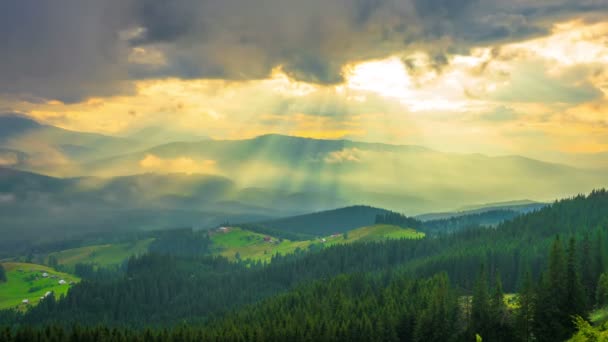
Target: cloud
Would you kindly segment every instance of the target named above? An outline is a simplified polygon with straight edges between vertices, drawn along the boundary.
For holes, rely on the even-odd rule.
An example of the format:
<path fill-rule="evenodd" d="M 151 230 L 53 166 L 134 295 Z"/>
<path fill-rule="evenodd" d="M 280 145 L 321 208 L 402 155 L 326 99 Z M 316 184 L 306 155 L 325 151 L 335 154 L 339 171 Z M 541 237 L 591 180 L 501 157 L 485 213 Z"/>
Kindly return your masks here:
<path fill-rule="evenodd" d="M 357 163 L 361 162 L 363 155 L 363 151 L 356 148 L 346 148 L 341 150 L 328 153 L 324 159 L 325 162 L 330 164 L 341 163 Z"/>
<path fill-rule="evenodd" d="M 483 114 L 479 117 L 483 120 L 494 122 L 504 122 L 516 120 L 521 115 L 511 108 L 506 106 L 500 106 L 491 111 Z"/>
<path fill-rule="evenodd" d="M 11 193 L 0 193 L 0 205 L 3 204 L 8 204 L 13 203 L 16 199 L 15 195 Z"/>
<path fill-rule="evenodd" d="M 264 79 L 278 66 L 294 79 L 321 84 L 336 84 L 344 80 L 343 67 L 354 62 L 384 57 L 409 51 L 426 51 L 438 68 L 449 62 L 449 55 L 467 52 L 471 47 L 516 41 L 548 33 L 553 23 L 576 17 L 592 19 L 607 13 L 608 0 L 542 0 L 538 1 L 460 0 L 259 0 L 202 1 L 194 0 L 131 0 L 119 1 L 63 0 L 51 1 L 22 0 L 0 2 L 0 40 L 3 44 L 0 54 L 0 93 L 32 98 L 58 99 L 65 102 L 75 102 L 91 96 L 103 96 L 133 91 L 131 81 L 135 79 L 173 77 L 188 79 L 211 78 L 241 80 Z"/>
<path fill-rule="evenodd" d="M 342 81 L 341 67 L 350 62 L 383 57 L 410 49 L 423 49 L 439 64 L 447 63 L 446 54 L 465 51 L 473 46 L 507 42 L 547 34 L 555 20 L 606 10 L 607 0 L 583 0 L 575 4 L 568 0 L 554 1 L 443 0 L 343 0 L 325 1 L 267 0 L 254 2 L 245 0 L 214 2 L 188 1 L 136 0 L 138 24 L 147 31 L 137 43 L 146 46 L 164 46 L 174 66 L 166 71 L 181 72 L 181 77 L 217 77 L 238 79 L 263 78 L 275 67 L 280 65 L 290 75 L 300 80 L 319 83 L 336 83 Z"/>
<path fill-rule="evenodd" d="M 127 73 L 125 58 L 128 46 L 118 38 L 118 31 L 128 23 L 123 5 L 118 1 L 70 0 L 44 1 L 27 0 L 0 2 L 0 40 L 2 44 L 0 51 L 0 93 L 27 98 L 35 97 L 57 99 L 67 102 L 74 102 L 93 94 L 102 96 L 128 90 L 128 86 L 125 82 Z"/>
<path fill-rule="evenodd" d="M 17 153 L 9 151 L 0 151 L 0 167 L 8 167 L 13 166 L 19 163 L 19 158 L 17 154 Z"/>
<path fill-rule="evenodd" d="M 207 160 L 197 161 L 188 157 L 181 157 L 170 159 L 164 159 L 152 154 L 148 154 L 139 162 L 139 166 L 145 171 L 151 172 L 170 173 L 179 173 L 194 174 L 192 173 L 206 174 L 217 173 L 215 160 Z"/>
<path fill-rule="evenodd" d="M 496 91 L 492 97 L 500 101 L 513 102 L 567 103 L 574 104 L 595 100 L 603 96 L 602 92 L 587 81 L 565 79 L 558 77 L 552 77 L 546 74 L 544 65 L 540 63 L 530 63 L 520 68 L 512 75 L 509 83 Z"/>

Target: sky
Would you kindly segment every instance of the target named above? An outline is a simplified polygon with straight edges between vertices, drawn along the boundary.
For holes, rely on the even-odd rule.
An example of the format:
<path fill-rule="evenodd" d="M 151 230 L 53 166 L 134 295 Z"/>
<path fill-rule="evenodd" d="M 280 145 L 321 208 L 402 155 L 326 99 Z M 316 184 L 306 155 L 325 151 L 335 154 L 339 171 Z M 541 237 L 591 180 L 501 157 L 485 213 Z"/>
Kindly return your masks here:
<path fill-rule="evenodd" d="M 420 145 L 443 151 L 497 155 L 514 154 L 557 160 L 570 153 L 591 154 L 608 151 L 608 0 L 173 0 L 51 0 L 0 1 L 0 112 L 16 112 L 62 128 L 124 136 L 155 125 L 174 131 L 178 141 L 181 133 L 220 139 L 241 139 L 269 133 L 277 133 L 309 137 Z"/>

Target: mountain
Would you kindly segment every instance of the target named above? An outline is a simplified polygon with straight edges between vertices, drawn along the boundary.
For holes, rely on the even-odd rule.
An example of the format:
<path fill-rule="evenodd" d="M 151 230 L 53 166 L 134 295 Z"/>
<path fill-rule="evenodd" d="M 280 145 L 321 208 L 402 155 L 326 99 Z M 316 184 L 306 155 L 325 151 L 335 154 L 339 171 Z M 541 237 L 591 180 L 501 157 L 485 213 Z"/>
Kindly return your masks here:
<path fill-rule="evenodd" d="M 108 232 L 115 231 L 120 232 L 185 226 L 196 227 L 207 227 L 216 225 L 228 219 L 237 220 L 257 220 L 273 217 L 272 211 L 262 208 L 247 210 L 240 208 L 233 210 L 227 206 L 212 206 L 206 202 L 233 190 L 233 184 L 228 180 L 220 177 L 199 175 L 141 175 L 108 179 L 96 178 L 59 178 L 5 168 L 0 168 L 0 233 L 3 237 L 0 241 L 0 249 L 7 249 L 19 246 L 26 248 L 39 243 L 68 239 L 92 233 Z"/>
<path fill-rule="evenodd" d="M 337 198 L 346 200 L 345 206 L 361 203 L 382 207 L 412 215 L 441 210 L 450 210 L 457 206 L 508 201 L 514 198 L 531 198 L 538 201 L 544 201 L 588 191 L 608 184 L 608 174 L 597 170 L 588 170 L 516 156 L 501 156 L 495 157 L 478 154 L 443 153 L 416 146 L 405 146 L 356 142 L 348 140 L 325 140 L 276 135 L 266 135 L 244 140 L 213 140 L 165 144 L 147 150 L 99 160 L 84 164 L 82 169 L 86 174 L 106 176 L 147 172 L 174 172 L 179 165 L 187 172 L 212 173 L 227 177 L 243 188 L 269 189 L 294 193 L 303 192 L 320 194 L 320 198 Z"/>
<path fill-rule="evenodd" d="M 289 217 L 258 223 L 259 225 L 273 229 L 295 233 L 318 236 L 326 236 L 338 233 L 342 233 L 359 227 L 370 226 L 375 224 L 376 215 L 390 213 L 387 210 L 373 207 L 359 205 L 307 214 Z"/>
<path fill-rule="evenodd" d="M 237 190 L 219 198 L 212 192 L 198 199 L 208 202 L 277 209 L 284 214 L 302 213 L 363 203 L 413 215 L 431 212 L 450 212 L 455 208 L 484 203 L 504 202 L 519 198 L 529 198 L 540 202 L 589 191 L 608 185 L 608 174 L 598 169 L 584 169 L 517 156 L 489 156 L 478 154 L 443 153 L 422 147 L 357 142 L 349 140 L 314 139 L 271 134 L 243 140 L 206 140 L 190 142 L 174 142 L 151 147 L 145 139 L 163 141 L 172 136 L 161 128 L 148 127 L 128 138 L 122 138 L 75 132 L 41 124 L 15 114 L 0 116 L 0 124 L 3 128 L 0 137 L 0 166 L 64 177 L 90 176 L 108 178 L 151 173 L 160 174 L 175 174 L 179 173 L 212 175 L 229 179 Z M 195 136 L 177 134 L 176 139 L 189 139 Z M 222 211 L 221 206 L 212 209 Z"/>
<path fill-rule="evenodd" d="M 471 205 L 463 207 L 457 211 L 432 213 L 417 215 L 416 218 L 423 221 L 440 220 L 459 217 L 479 215 L 490 212 L 512 212 L 513 216 L 537 210 L 549 205 L 548 203 L 544 203 L 527 200 L 518 200 L 514 201 L 510 201 L 493 203 L 478 205 Z"/>
<path fill-rule="evenodd" d="M 535 208 L 545 206 L 548 204 L 535 201 L 524 199 L 526 200 L 518 200 L 501 202 L 481 204 L 477 205 L 468 205 L 463 207 L 458 210 L 461 211 L 465 211 L 494 210 L 498 209 L 509 210 L 518 210 L 525 211 L 530 208 Z"/>
<path fill-rule="evenodd" d="M 15 113 L 5 113 L 0 115 L 0 142 L 4 142 L 12 138 L 34 130 L 41 129 L 42 125 L 35 121 Z"/>
<path fill-rule="evenodd" d="M 20 246 L 20 250 L 26 250 L 32 245 L 79 237 L 89 234 L 173 228 L 179 227 L 210 228 L 226 221 L 237 222 L 266 221 L 273 218 L 318 210 L 324 206 L 343 202 L 339 200 L 323 199 L 321 194 L 302 192 L 298 193 L 257 189 L 241 189 L 232 180 L 216 175 L 184 174 L 155 174 L 151 173 L 109 178 L 93 177 L 60 178 L 7 168 L 0 167 L 0 235 L 0 249 L 8 250 Z"/>
<path fill-rule="evenodd" d="M 102 158 L 139 149 L 145 147 L 142 143 L 135 140 L 115 137 L 92 133 L 77 132 L 43 124 L 24 116 L 14 113 L 0 114 L 0 149 L 17 151 L 29 157 L 18 163 L 4 163 L 3 166 L 17 167 L 33 171 L 57 174 L 75 174 L 79 163 L 84 161 Z"/>
<path fill-rule="evenodd" d="M 209 139 L 209 137 L 202 135 L 193 134 L 189 132 L 181 130 L 177 130 L 159 126 L 149 126 L 143 128 L 128 135 L 127 138 L 138 141 L 145 141 L 152 145 L 161 145 L 177 141 L 184 142 L 195 142 Z"/>

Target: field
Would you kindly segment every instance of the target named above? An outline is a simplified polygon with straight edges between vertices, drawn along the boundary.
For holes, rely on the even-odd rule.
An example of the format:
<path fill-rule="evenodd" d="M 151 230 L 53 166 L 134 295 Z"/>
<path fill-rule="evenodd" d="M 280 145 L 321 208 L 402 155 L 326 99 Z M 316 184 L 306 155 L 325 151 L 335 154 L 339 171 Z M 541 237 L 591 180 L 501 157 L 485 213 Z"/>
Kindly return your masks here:
<path fill-rule="evenodd" d="M 340 244 L 358 242 L 368 242 L 389 239 L 418 239 L 423 238 L 425 234 L 410 228 L 403 228 L 392 225 L 379 224 L 370 226 L 358 228 L 348 232 L 345 239 L 343 234 L 326 238 L 328 244 Z"/>
<path fill-rule="evenodd" d="M 294 252 L 297 248 L 306 249 L 311 245 L 312 241 L 297 241 L 281 240 L 274 238 L 270 238 L 265 235 L 241 229 L 233 226 L 228 232 L 218 232 L 212 236 L 212 240 L 216 253 L 226 257 L 232 260 L 236 259 L 237 252 L 242 259 L 248 259 L 266 261 L 270 261 L 273 254 L 286 254 Z"/>
<path fill-rule="evenodd" d="M 150 238 L 132 243 L 97 245 L 83 247 L 65 250 L 58 252 L 49 254 L 49 256 L 53 256 L 57 258 L 59 264 L 71 267 L 78 263 L 85 263 L 100 266 L 119 265 L 125 260 L 134 255 L 139 255 L 145 253 L 153 239 Z"/>
<path fill-rule="evenodd" d="M 35 305 L 40 301 L 40 297 L 44 296 L 48 291 L 53 292 L 56 298 L 68 292 L 70 282 L 79 282 L 78 278 L 68 274 L 56 271 L 48 267 L 40 265 L 24 263 L 2 263 L 7 272 L 8 281 L 5 283 L 0 283 L 0 309 L 18 307 L 21 309 L 25 309 L 27 305 L 21 303 L 25 299 L 29 299 L 29 305 Z M 48 273 L 48 277 L 44 278 L 41 276 L 44 272 Z M 59 280 L 64 280 L 67 284 L 60 285 Z"/>
<path fill-rule="evenodd" d="M 217 253 L 230 259 L 235 261 L 237 253 L 243 260 L 247 259 L 265 261 L 270 261 L 273 254 L 287 254 L 295 252 L 297 249 L 306 250 L 314 245 L 319 247 L 358 242 L 373 241 L 377 241 L 387 239 L 412 239 L 423 238 L 425 234 L 412 229 L 407 229 L 390 225 L 376 225 L 372 226 L 359 228 L 348 232 L 346 240 L 342 234 L 335 235 L 313 240 L 297 241 L 283 240 L 235 227 L 230 228 L 227 232 L 216 231 L 212 236 L 212 240 Z"/>

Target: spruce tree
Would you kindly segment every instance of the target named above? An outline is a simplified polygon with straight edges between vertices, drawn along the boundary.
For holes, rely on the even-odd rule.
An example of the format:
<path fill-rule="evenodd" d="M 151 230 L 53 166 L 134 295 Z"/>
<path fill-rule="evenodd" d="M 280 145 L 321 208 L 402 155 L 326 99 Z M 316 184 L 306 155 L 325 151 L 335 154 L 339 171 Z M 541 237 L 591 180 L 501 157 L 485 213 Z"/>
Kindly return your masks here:
<path fill-rule="evenodd" d="M 594 271 L 592 253 L 592 248 L 588 233 L 586 233 L 583 238 L 581 245 L 580 269 L 581 271 L 581 281 L 584 289 L 587 302 L 588 306 L 592 304 L 595 298 L 595 293 L 597 280 L 597 276 Z"/>
<path fill-rule="evenodd" d="M 566 291 L 566 300 L 565 307 L 568 308 L 570 315 L 584 316 L 587 308 L 586 303 L 585 292 L 580 280 L 577 264 L 576 255 L 576 242 L 574 237 L 572 237 L 569 242 L 567 254 Z"/>
<path fill-rule="evenodd" d="M 595 279 L 597 280 L 599 276 L 603 273 L 607 271 L 606 268 L 605 255 L 606 251 L 604 250 L 603 237 L 602 233 L 598 230 L 595 241 L 595 244 L 593 252 L 593 262 Z"/>
<path fill-rule="evenodd" d="M 607 273 L 603 273 L 600 277 L 597 285 L 596 294 L 596 304 L 597 308 L 601 308 L 607 305 L 608 305 L 608 275 Z"/>
<path fill-rule="evenodd" d="M 501 316 L 506 313 L 506 305 L 504 301 L 504 295 L 502 287 L 502 283 L 501 278 L 499 273 L 496 273 L 495 284 L 491 300 L 491 306 L 493 311 L 496 318 L 502 318 Z"/>
<path fill-rule="evenodd" d="M 567 294 L 566 278 L 566 263 L 562 243 L 557 236 L 551 247 L 548 269 L 543 276 L 538 292 L 538 299 L 535 312 L 534 328 L 534 334 L 539 341 L 549 341 L 564 340 L 568 338 L 571 333 L 572 319 L 569 314 L 565 299 Z"/>
<path fill-rule="evenodd" d="M 471 313 L 471 320 L 470 324 L 471 332 L 480 334 L 483 337 L 486 332 L 490 329 L 490 302 L 488 290 L 487 277 L 484 266 L 481 267 L 475 286 L 472 300 Z"/>
<path fill-rule="evenodd" d="M 510 330 L 508 324 L 508 314 L 507 307 L 504 301 L 504 295 L 502 285 L 502 281 L 499 273 L 496 273 L 495 282 L 493 291 L 490 302 L 490 313 L 491 311 L 490 319 L 491 329 L 488 335 L 488 340 L 497 341 L 507 341 L 511 340 L 510 335 Z"/>
<path fill-rule="evenodd" d="M 516 321 L 516 332 L 520 340 L 528 342 L 533 340 L 532 327 L 534 319 L 535 300 L 534 283 L 530 272 L 528 270 L 525 274 L 523 282 L 518 295 L 518 299 L 519 307 L 517 311 L 515 319 Z"/>

